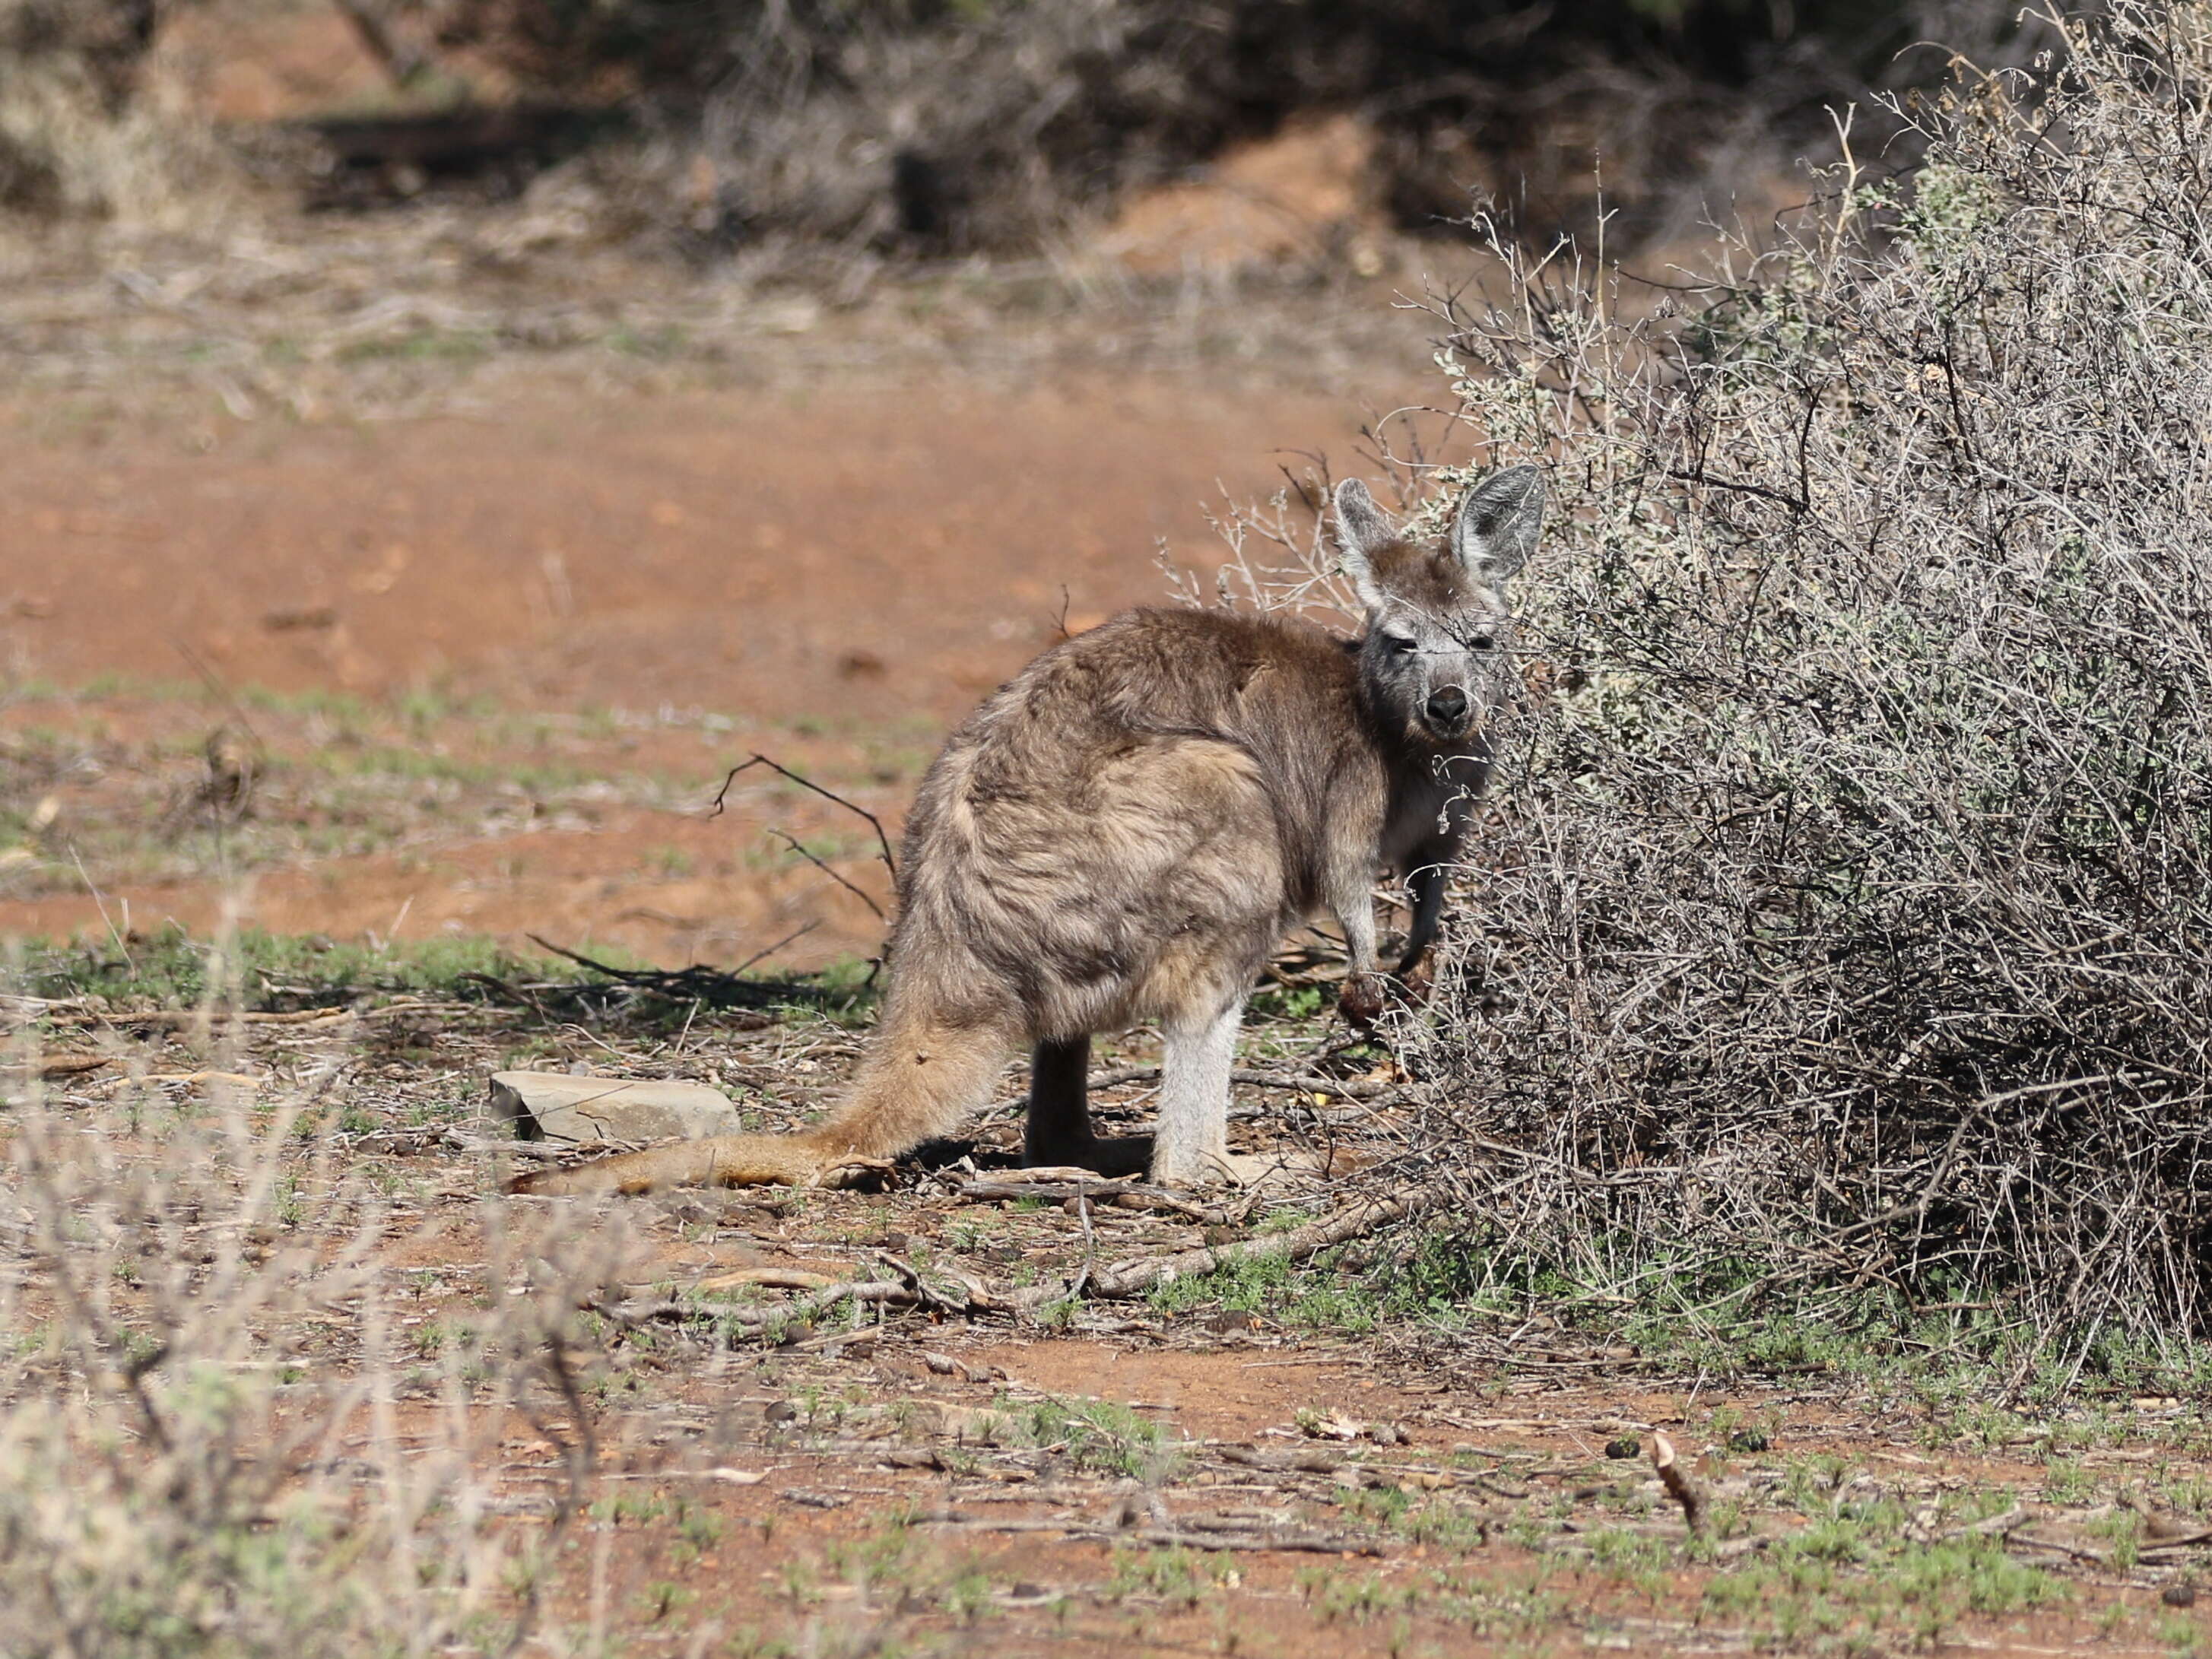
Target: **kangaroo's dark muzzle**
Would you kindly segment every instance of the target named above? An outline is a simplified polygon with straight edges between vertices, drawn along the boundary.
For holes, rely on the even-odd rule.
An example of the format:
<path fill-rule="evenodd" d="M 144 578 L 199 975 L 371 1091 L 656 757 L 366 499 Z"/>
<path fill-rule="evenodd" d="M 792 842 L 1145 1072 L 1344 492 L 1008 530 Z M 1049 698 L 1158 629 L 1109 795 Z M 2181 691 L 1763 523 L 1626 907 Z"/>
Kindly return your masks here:
<path fill-rule="evenodd" d="M 1446 735 L 1455 734 L 1463 728 L 1468 712 L 1468 699 L 1464 690 L 1457 685 L 1447 685 L 1431 692 L 1425 706 L 1425 719 L 1431 729 Z"/>

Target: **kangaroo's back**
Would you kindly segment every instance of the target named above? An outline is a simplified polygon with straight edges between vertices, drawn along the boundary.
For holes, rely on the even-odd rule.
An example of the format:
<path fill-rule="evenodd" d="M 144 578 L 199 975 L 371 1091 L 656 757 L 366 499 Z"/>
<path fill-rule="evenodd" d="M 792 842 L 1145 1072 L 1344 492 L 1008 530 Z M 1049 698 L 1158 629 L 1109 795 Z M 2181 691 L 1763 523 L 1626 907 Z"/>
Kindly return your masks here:
<path fill-rule="evenodd" d="M 1119 840 L 1111 813 L 1137 808 L 1132 762 L 1183 744 L 1215 745 L 1224 751 L 1202 766 L 1255 781 L 1267 795 L 1283 848 L 1300 866 L 1311 862 L 1310 843 L 1322 830 L 1328 786 L 1349 765 L 1376 763 L 1360 707 L 1354 660 L 1348 643 L 1304 621 L 1205 611 L 1138 609 L 1047 651 L 987 702 L 951 737 L 921 783 L 906 833 L 908 887 L 925 877 L 981 874 L 970 860 L 994 845 L 974 839 L 984 824 L 1036 836 L 1058 860 L 1085 869 L 1113 860 Z"/>

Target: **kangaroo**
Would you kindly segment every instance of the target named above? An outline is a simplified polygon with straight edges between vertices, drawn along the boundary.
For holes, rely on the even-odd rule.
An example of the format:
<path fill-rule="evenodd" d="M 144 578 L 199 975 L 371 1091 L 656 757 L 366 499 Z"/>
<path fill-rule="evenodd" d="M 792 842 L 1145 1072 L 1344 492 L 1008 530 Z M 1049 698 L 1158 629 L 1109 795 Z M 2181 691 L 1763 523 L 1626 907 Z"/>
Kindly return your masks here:
<path fill-rule="evenodd" d="M 1411 936 L 1397 972 L 1413 973 L 1436 934 L 1447 877 L 1491 765 L 1489 724 L 1509 685 L 1510 614 L 1503 588 L 1535 546 L 1545 493 L 1538 468 L 1494 472 L 1467 492 L 1440 548 L 1408 539 L 1355 478 L 1334 492 L 1336 538 L 1366 614 L 1355 640 L 1287 617 L 1160 609 L 1134 610 L 1044 652 L 955 732 L 925 775 L 906 828 L 884 1010 L 844 1100 L 819 1126 L 799 1133 L 708 1138 L 523 1177 L 516 1189 L 531 1193 L 636 1192 L 672 1183 L 820 1185 L 952 1132 L 988 1092 L 1009 1048 L 1032 1047 L 1024 1158 L 1030 1165 L 1075 1165 L 1187 1187 L 1250 1174 L 1226 1149 L 1226 1121 L 1235 1042 L 1247 993 L 1284 933 L 1322 908 L 1340 923 L 1350 957 L 1340 1007 L 1363 1025 L 1382 1011 L 1371 890 L 1380 868 L 1403 873 L 1413 903 Z M 1091 1035 L 1156 1020 L 1165 1043 L 1155 1135 L 1106 1139 L 1094 1134 L 1085 1091 Z"/>

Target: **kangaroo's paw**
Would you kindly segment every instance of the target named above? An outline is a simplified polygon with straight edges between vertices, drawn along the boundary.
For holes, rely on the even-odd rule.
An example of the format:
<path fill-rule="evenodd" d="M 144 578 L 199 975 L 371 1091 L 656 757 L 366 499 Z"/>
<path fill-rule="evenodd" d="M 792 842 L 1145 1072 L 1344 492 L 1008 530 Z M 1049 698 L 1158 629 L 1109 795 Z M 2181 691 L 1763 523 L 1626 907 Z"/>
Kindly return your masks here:
<path fill-rule="evenodd" d="M 1434 952 L 1429 952 L 1410 966 L 1401 966 L 1395 979 L 1401 994 L 1409 1006 L 1419 1007 L 1429 1002 L 1434 990 L 1436 976 Z"/>
<path fill-rule="evenodd" d="M 1361 1031 L 1368 1030 L 1382 1013 L 1388 997 L 1388 983 L 1381 975 L 1371 972 L 1355 973 L 1346 979 L 1340 992 L 1338 1008 L 1348 1024 Z"/>

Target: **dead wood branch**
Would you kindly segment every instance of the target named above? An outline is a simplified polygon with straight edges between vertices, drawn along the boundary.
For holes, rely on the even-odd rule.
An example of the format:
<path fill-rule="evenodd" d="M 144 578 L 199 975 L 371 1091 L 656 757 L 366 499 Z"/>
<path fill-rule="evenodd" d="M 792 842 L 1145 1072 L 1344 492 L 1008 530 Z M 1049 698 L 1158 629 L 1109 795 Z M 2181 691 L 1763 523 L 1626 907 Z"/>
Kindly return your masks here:
<path fill-rule="evenodd" d="M 1275 1473 L 1334 1474 L 1346 1461 L 1342 1452 L 1323 1449 L 1277 1450 L 1241 1446 L 1226 1446 L 1217 1449 L 1217 1455 L 1225 1462 L 1237 1465 Z"/>
<path fill-rule="evenodd" d="M 987 1177 L 964 1182 L 956 1195 L 964 1201 L 979 1202 L 1039 1199 L 1063 1202 L 1079 1198 L 1115 1207 L 1178 1214 L 1206 1225 L 1229 1225 L 1229 1213 L 1221 1208 L 1193 1202 L 1161 1188 L 1106 1181 L 1022 1181 Z"/>
<path fill-rule="evenodd" d="M 702 1303 L 682 1297 L 610 1303 L 594 1298 L 585 1307 L 628 1327 L 665 1320 L 716 1322 L 754 1331 L 784 1322 L 808 1323 L 843 1301 L 859 1304 L 909 1306 L 921 1304 L 924 1297 L 915 1287 L 900 1281 L 842 1281 L 788 1303 L 761 1305 L 727 1305 Z"/>
<path fill-rule="evenodd" d="M 1420 1184 L 1358 1200 L 1285 1233 L 1125 1261 L 1090 1273 L 1080 1283 L 1081 1294 L 1103 1300 L 1139 1296 L 1176 1279 L 1211 1272 L 1237 1262 L 1280 1256 L 1300 1261 L 1329 1248 L 1426 1210 L 1444 1194 L 1441 1184 Z M 1019 1291 L 1012 1300 L 1016 1308 L 1028 1311 L 1076 1294 L 1076 1287 L 1062 1282 Z"/>
<path fill-rule="evenodd" d="M 110 1066 L 114 1061 L 111 1056 L 56 1055 L 26 1063 L 11 1063 L 0 1067 L 0 1079 L 10 1082 L 32 1079 L 52 1081 L 85 1076 Z"/>
<path fill-rule="evenodd" d="M 750 1286 L 819 1291 L 833 1286 L 837 1281 L 828 1275 L 807 1270 L 789 1267 L 763 1267 L 739 1269 L 702 1279 L 692 1287 L 695 1292 Z"/>
<path fill-rule="evenodd" d="M 2163 1537 L 2145 1537 L 2138 1541 L 2137 1549 L 2139 1554 L 2202 1545 L 2212 1541 L 2212 1528 L 2203 1528 L 2172 1536 Z"/>
<path fill-rule="evenodd" d="M 784 778 L 860 817 L 870 824 L 878 840 L 880 859 L 895 884 L 896 878 L 896 865 L 887 834 L 877 815 L 757 751 L 749 760 L 729 769 L 713 801 L 708 817 L 720 816 L 725 809 L 727 793 L 737 776 L 756 766 L 765 766 Z"/>
<path fill-rule="evenodd" d="M 919 1515 L 915 1520 L 928 1524 L 957 1526 L 976 1530 L 1015 1534 L 1054 1534 L 1073 1540 L 1132 1542 L 1157 1547 L 1381 1556 L 1387 1552 L 1374 1540 L 1352 1536 L 1206 1528 L 1194 1525 L 1108 1528 L 1080 1521 L 969 1516 L 956 1510 L 940 1509 Z"/>
<path fill-rule="evenodd" d="M 527 1141 L 509 1138 L 502 1139 L 473 1136 L 448 1127 L 415 1131 L 380 1131 L 364 1135 L 353 1144 L 365 1147 L 374 1146 L 393 1151 L 410 1151 L 441 1144 L 458 1151 L 557 1162 L 573 1155 L 577 1148 L 569 1143 L 553 1141 Z"/>
<path fill-rule="evenodd" d="M 857 886 L 785 830 L 771 825 L 769 832 L 783 842 L 790 850 L 798 854 L 865 904 L 880 921 L 888 921 L 887 913 L 876 899 Z"/>
<path fill-rule="evenodd" d="M 2103 1552 L 2069 1540 L 2047 1537 L 2036 1534 L 2016 1529 L 2003 1534 L 2003 1542 L 2009 1547 L 2024 1547 L 2057 1553 L 2087 1565 L 2107 1566 L 2112 1565 L 2110 1558 Z"/>
<path fill-rule="evenodd" d="M 1348 1536 L 1267 1534 L 1238 1534 L 1155 1527 L 1140 1529 L 1130 1535 L 1136 1541 L 1151 1547 L 1212 1550 L 1304 1553 L 1379 1557 L 1387 1553 L 1382 1545 L 1371 1540 Z"/>
<path fill-rule="evenodd" d="M 730 1328 L 756 1331 L 788 1323 L 809 1323 L 846 1301 L 865 1305 L 927 1308 L 935 1311 L 963 1314 L 1003 1305 L 981 1280 L 959 1273 L 939 1275 L 952 1282 L 950 1291 L 927 1279 L 912 1264 L 890 1253 L 878 1252 L 877 1261 L 896 1276 L 893 1279 L 826 1282 L 809 1294 L 782 1304 L 752 1305 L 717 1304 L 685 1297 L 606 1301 L 596 1298 L 586 1306 L 629 1327 L 660 1320 L 711 1322 Z M 817 1276 L 785 1269 L 758 1269 L 735 1273 L 704 1282 L 698 1289 L 749 1284 L 795 1285 Z"/>

